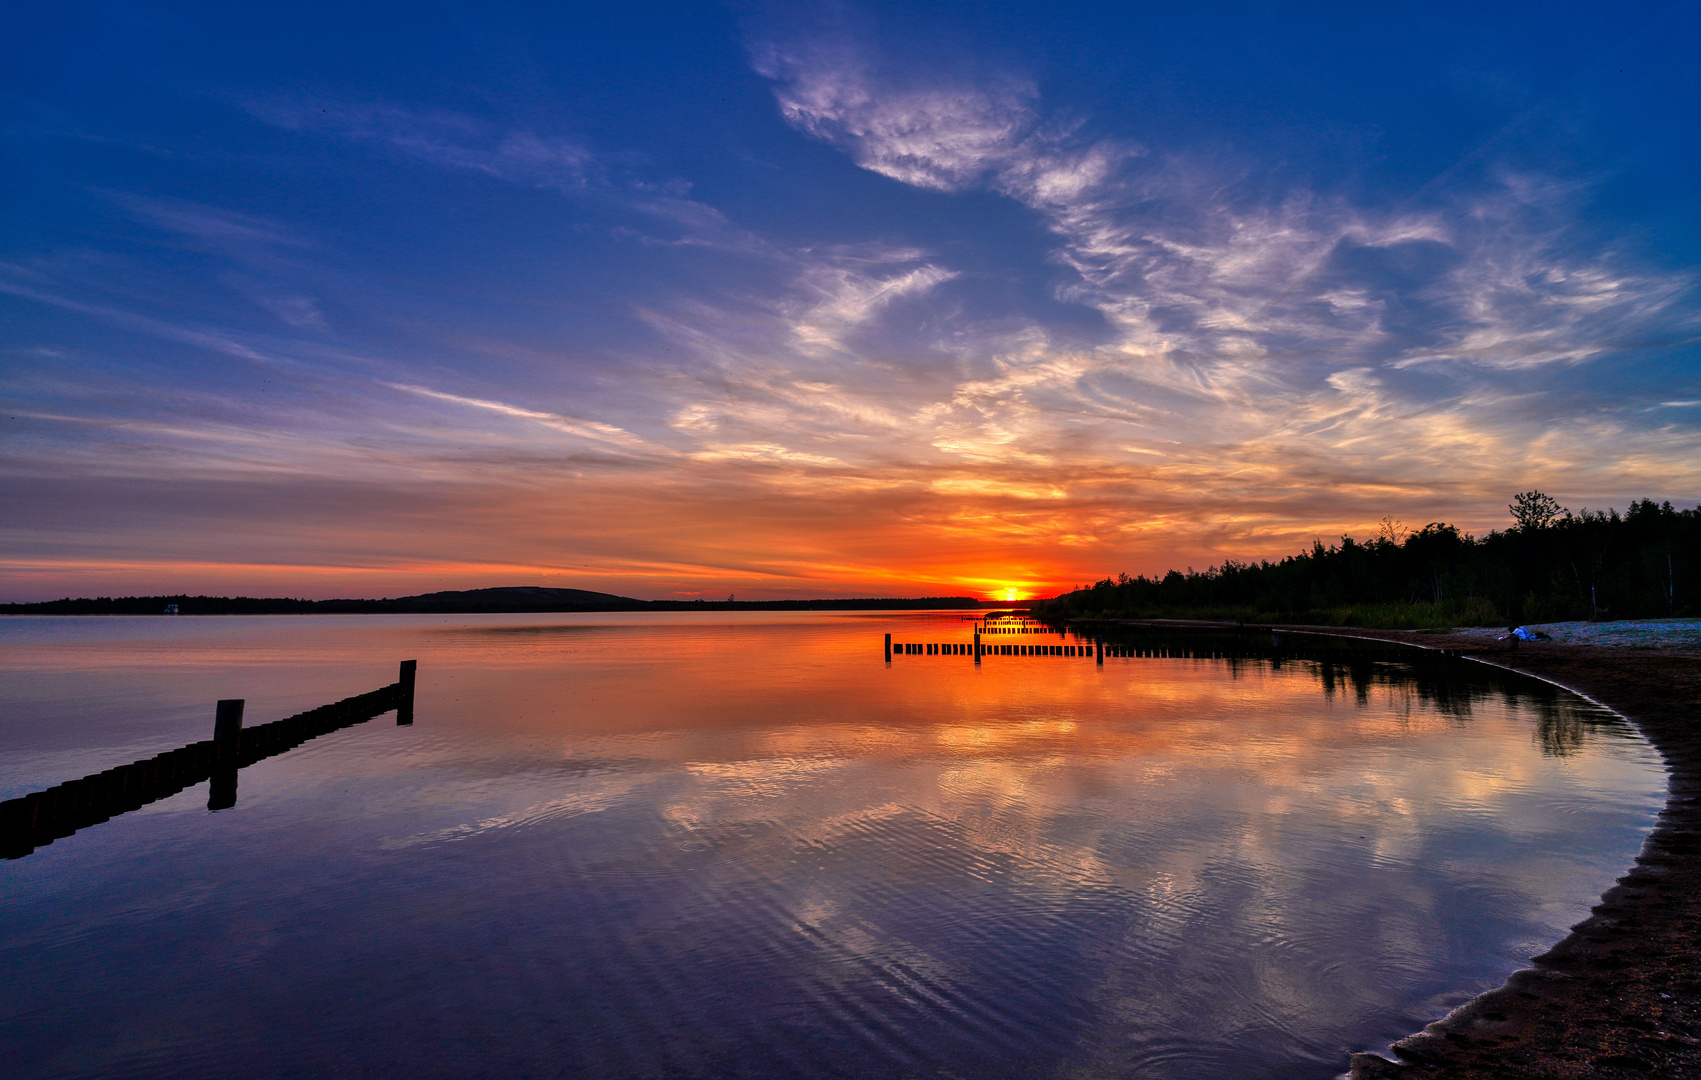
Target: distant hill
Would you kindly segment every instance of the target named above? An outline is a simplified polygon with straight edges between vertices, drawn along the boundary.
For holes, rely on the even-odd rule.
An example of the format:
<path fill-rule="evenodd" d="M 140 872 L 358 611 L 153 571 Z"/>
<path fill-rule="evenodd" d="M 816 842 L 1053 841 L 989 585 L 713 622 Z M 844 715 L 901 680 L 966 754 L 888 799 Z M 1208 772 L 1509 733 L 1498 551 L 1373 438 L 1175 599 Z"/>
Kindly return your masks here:
<path fill-rule="evenodd" d="M 320 602 L 324 611 L 447 612 L 535 612 L 597 610 L 638 610 L 647 606 L 645 601 L 604 593 L 576 589 L 521 586 L 488 588 L 459 591 L 444 591 L 378 601 L 334 600 Z"/>
<path fill-rule="evenodd" d="M 311 600 L 284 598 L 221 597 L 177 595 L 64 599 L 36 603 L 0 604 L 0 614 L 71 615 L 159 615 L 172 605 L 183 615 L 271 614 L 530 613 L 598 611 L 747 610 L 873 610 L 974 609 L 1012 605 L 966 597 L 879 598 L 744 601 L 648 601 L 585 590 L 529 586 L 437 592 L 396 598 Z"/>

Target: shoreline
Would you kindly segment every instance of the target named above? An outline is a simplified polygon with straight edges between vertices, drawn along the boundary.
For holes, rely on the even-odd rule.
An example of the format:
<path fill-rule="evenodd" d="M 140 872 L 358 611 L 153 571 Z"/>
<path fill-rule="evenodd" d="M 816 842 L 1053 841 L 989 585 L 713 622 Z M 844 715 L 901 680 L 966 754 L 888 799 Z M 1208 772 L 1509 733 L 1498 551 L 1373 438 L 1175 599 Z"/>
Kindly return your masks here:
<path fill-rule="evenodd" d="M 1668 770 L 1668 797 L 1635 862 L 1566 937 L 1506 981 L 1391 1047 L 1397 1061 L 1372 1053 L 1355 1053 L 1348 1076 L 1356 1080 L 1440 1080 L 1444 1078 L 1701 1076 L 1701 724 L 1701 652 L 1525 641 L 1514 649 L 1479 636 L 1330 630 L 1329 632 L 1449 651 L 1563 687 L 1616 711 L 1636 727 L 1661 756 Z"/>
<path fill-rule="evenodd" d="M 1389 642 L 1448 653 L 1530 676 L 1571 691 L 1624 716 L 1652 745 L 1668 769 L 1668 798 L 1635 861 L 1568 935 L 1505 981 L 1392 1046 L 1393 1060 L 1373 1052 L 1353 1053 L 1347 1080 L 1464 1080 L 1701 1077 L 1701 722 L 1701 649 L 1525 642 L 1515 647 L 1472 634 L 1282 625 L 1270 629 Z M 1104 620 L 1160 626 L 1151 620 Z"/>

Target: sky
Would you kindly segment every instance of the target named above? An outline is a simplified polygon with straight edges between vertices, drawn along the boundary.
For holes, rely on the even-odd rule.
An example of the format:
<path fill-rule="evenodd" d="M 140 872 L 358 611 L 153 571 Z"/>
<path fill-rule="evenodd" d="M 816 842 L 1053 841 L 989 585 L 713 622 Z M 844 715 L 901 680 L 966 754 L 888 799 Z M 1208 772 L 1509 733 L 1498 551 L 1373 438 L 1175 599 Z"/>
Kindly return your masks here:
<path fill-rule="evenodd" d="M 15 4 L 0 51 L 0 600 L 162 593 L 369 597 L 498 585 L 558 585 L 646 598 L 1049 594 L 1106 577 L 1269 557 L 1396 523 L 1505 528 L 1512 494 L 1537 487 L 1577 510 L 1701 494 L 1701 4 L 888 4 L 114 3 Z"/>

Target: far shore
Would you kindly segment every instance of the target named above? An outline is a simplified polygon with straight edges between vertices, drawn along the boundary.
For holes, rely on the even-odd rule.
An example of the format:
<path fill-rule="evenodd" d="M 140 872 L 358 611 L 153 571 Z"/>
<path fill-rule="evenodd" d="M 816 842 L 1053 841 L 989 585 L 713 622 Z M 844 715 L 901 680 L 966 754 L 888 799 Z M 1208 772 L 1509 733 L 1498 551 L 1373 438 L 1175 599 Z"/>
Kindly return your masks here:
<path fill-rule="evenodd" d="M 522 587 L 429 594 L 396 598 L 308 600 L 289 598 L 178 596 L 64 599 L 52 601 L 0 604 L 0 616 L 118 616 L 141 617 L 264 615 L 434 614 L 438 615 L 507 614 L 587 614 L 645 612 L 762 611 L 897 611 L 1026 609 L 1028 601 L 998 601 L 964 597 L 778 599 L 774 600 L 642 600 L 580 591 Z"/>

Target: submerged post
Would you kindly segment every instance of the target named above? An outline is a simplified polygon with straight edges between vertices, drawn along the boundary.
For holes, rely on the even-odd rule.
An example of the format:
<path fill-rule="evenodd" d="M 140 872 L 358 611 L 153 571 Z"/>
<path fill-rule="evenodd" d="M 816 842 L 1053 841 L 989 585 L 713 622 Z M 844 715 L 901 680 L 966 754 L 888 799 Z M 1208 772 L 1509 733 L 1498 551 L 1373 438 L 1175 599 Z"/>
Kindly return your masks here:
<path fill-rule="evenodd" d="M 982 658 L 983 650 L 980 631 L 978 628 L 974 631 L 973 650 L 973 654 L 976 665 L 980 663 Z"/>
<path fill-rule="evenodd" d="M 892 656 L 892 636 L 889 632 L 884 635 L 884 656 L 885 662 L 890 663 Z"/>
<path fill-rule="evenodd" d="M 213 811 L 231 808 L 236 804 L 237 770 L 240 752 L 240 741 L 245 699 L 220 699 L 216 705 L 214 739 L 214 766 L 211 777 L 208 810 Z"/>
<path fill-rule="evenodd" d="M 1105 647 L 1102 641 L 1095 642 L 1094 648 L 1095 650 L 1096 663 L 1102 667 L 1104 660 Z"/>
<path fill-rule="evenodd" d="M 396 722 L 398 726 L 408 726 L 413 723 L 415 682 L 417 669 L 417 660 L 401 660 L 398 683 L 401 688 L 401 696 L 398 704 Z"/>

